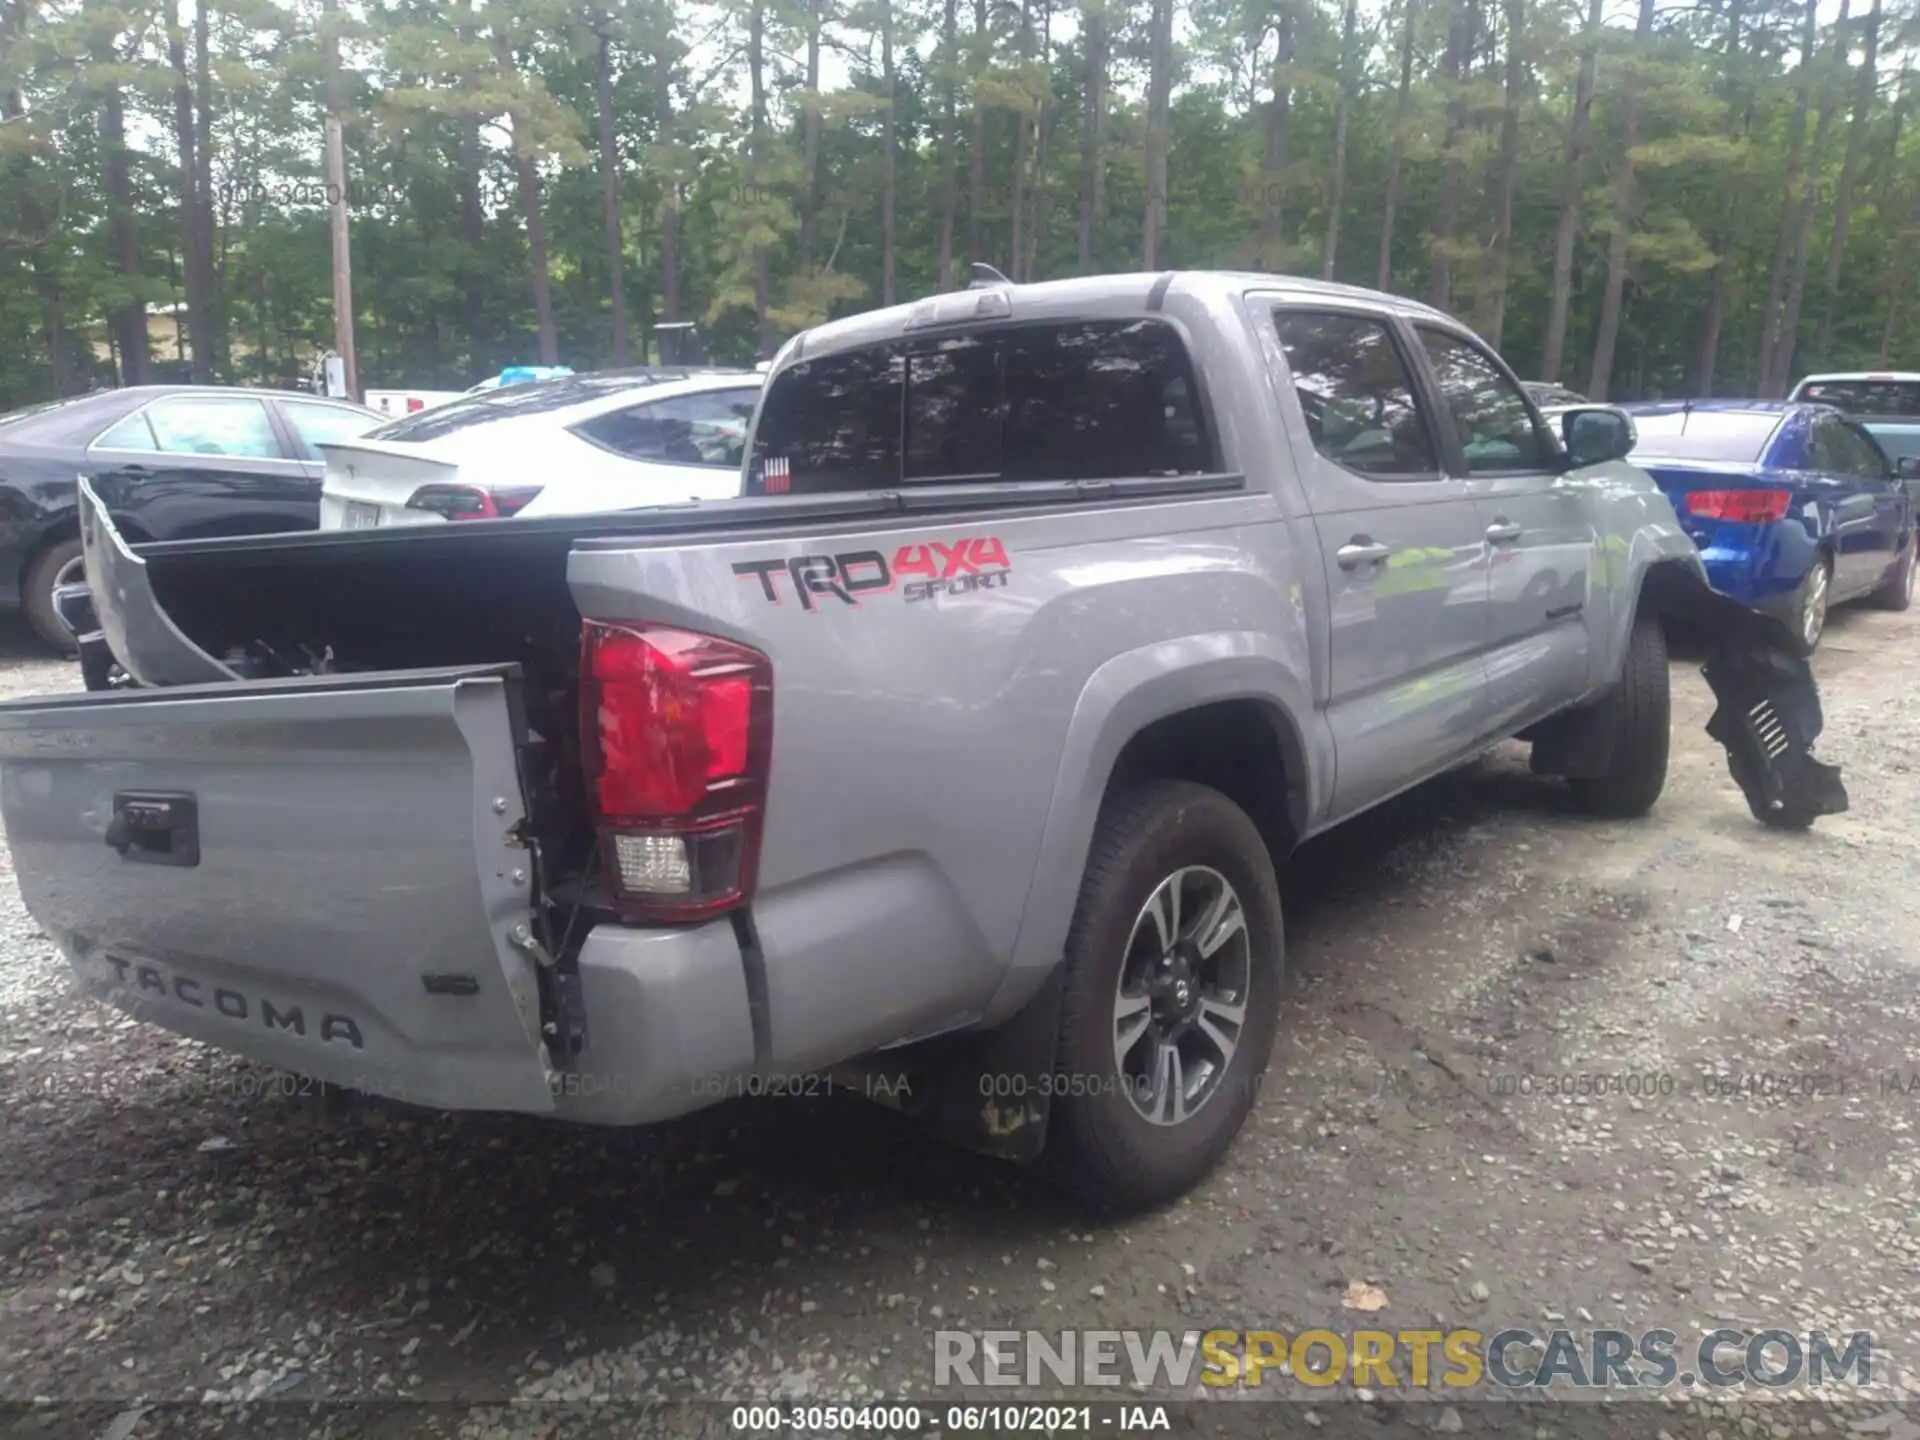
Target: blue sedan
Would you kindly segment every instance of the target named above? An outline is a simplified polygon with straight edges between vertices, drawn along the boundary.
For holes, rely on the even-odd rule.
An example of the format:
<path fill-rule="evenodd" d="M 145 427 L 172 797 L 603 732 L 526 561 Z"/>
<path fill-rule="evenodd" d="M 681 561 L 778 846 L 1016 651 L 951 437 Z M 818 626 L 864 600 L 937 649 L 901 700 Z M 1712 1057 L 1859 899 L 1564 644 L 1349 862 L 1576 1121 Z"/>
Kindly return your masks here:
<path fill-rule="evenodd" d="M 1907 610 L 1914 590 L 1916 549 L 1914 507 L 1882 448 L 1858 424 L 1831 406 L 1809 403 L 1715 400 L 1628 405 L 1639 435 L 1630 460 L 1651 474 L 1672 501 L 1682 526 L 1699 548 L 1712 584 L 1724 593 L 1788 622 L 1807 653 L 1818 644 L 1831 605 L 1863 596 L 1885 609 Z"/>

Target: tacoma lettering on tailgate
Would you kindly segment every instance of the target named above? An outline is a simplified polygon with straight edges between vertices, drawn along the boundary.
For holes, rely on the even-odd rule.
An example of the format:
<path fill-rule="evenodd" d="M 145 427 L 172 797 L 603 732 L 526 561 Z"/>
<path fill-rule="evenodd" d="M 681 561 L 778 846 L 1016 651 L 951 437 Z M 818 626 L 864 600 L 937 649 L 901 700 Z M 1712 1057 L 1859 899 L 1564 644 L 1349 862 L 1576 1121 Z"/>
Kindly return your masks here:
<path fill-rule="evenodd" d="M 298 1004 L 282 1007 L 267 997 L 250 997 L 230 987 L 211 987 L 187 975 L 168 973 L 149 963 L 130 961 L 107 953 L 103 958 L 114 967 L 121 986 L 137 995 L 148 994 L 194 1009 L 210 1009 L 231 1020 L 243 1023 L 257 1022 L 268 1029 L 277 1029 L 305 1037 L 310 1033 L 304 1009 Z M 363 1034 L 352 1016 L 328 1012 L 317 1017 L 313 1032 L 322 1042 L 341 1043 L 356 1049 L 364 1048 Z"/>
<path fill-rule="evenodd" d="M 908 544 L 898 548 L 891 559 L 877 549 L 734 563 L 735 576 L 757 578 L 768 603 L 781 603 L 783 575 L 803 608 L 811 613 L 828 598 L 856 607 L 863 595 L 888 594 L 899 588 L 907 603 L 1007 587 L 1012 569 L 1004 545 L 997 536 Z"/>

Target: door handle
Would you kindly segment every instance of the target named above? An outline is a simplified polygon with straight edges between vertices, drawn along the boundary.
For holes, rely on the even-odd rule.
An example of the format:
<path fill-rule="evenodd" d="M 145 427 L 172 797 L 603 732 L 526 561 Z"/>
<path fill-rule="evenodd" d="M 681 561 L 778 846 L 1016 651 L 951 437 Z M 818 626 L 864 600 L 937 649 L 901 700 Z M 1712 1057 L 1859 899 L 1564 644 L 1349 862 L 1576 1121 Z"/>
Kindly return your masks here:
<path fill-rule="evenodd" d="M 1510 544 L 1520 539 L 1523 533 L 1523 527 L 1505 520 L 1504 517 L 1496 517 L 1495 522 L 1486 528 L 1485 537 L 1490 544 L 1499 545 Z"/>
<path fill-rule="evenodd" d="M 1366 564 L 1384 561 L 1391 553 L 1391 547 L 1374 541 L 1363 535 L 1355 535 L 1349 543 L 1337 549 L 1335 558 L 1340 567 L 1347 570 L 1355 570 Z"/>

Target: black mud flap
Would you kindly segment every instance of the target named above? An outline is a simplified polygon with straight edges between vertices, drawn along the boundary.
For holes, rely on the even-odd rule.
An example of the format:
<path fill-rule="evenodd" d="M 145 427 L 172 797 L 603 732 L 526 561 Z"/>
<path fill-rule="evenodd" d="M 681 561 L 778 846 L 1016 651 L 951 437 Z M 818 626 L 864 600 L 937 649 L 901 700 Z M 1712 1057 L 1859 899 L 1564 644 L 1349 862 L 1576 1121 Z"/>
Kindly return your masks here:
<path fill-rule="evenodd" d="M 1649 594 L 1667 618 L 1697 635 L 1709 648 L 1703 674 L 1719 702 L 1706 731 L 1727 750 L 1729 769 L 1756 818 L 1774 828 L 1807 829 L 1817 817 L 1847 811 L 1849 802 L 1838 768 L 1815 759 L 1811 749 L 1825 722 L 1810 663 L 1798 653 L 1786 623 L 1750 609 L 1687 575 Z"/>
<path fill-rule="evenodd" d="M 1054 1074 L 1060 1018 L 1062 975 L 1058 966 L 1023 1008 L 997 1029 L 945 1036 L 873 1055 L 836 1069 L 835 1076 L 858 1093 L 908 1114 L 949 1144 L 1024 1164 L 1039 1159 L 1045 1147 L 1052 1097 L 1059 1082 Z"/>

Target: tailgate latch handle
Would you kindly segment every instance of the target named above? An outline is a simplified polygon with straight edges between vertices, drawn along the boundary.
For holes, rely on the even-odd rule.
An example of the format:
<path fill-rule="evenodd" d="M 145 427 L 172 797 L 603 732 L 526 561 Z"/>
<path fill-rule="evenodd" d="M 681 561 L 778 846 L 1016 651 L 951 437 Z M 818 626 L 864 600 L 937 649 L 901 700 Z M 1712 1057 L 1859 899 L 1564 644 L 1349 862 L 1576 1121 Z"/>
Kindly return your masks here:
<path fill-rule="evenodd" d="M 189 793 L 119 792 L 113 796 L 113 814 L 104 835 L 105 843 L 128 862 L 185 867 L 197 866 L 200 856 L 196 798 Z"/>

